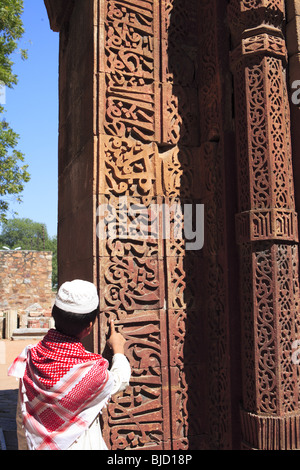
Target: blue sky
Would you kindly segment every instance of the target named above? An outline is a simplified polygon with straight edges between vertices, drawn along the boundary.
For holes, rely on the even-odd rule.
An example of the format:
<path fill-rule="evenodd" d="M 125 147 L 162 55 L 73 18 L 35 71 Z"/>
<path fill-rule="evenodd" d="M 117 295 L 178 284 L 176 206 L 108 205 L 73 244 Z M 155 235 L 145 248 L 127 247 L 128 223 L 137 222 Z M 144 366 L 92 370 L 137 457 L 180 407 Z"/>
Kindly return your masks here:
<path fill-rule="evenodd" d="M 43 0 L 24 0 L 24 13 L 22 18 L 25 32 L 19 46 L 28 50 L 28 59 L 23 61 L 18 53 L 12 58 L 15 63 L 13 70 L 18 76 L 18 84 L 12 89 L 5 88 L 5 117 L 14 131 L 20 135 L 19 143 L 16 149 L 25 154 L 25 163 L 29 165 L 28 171 L 31 175 L 31 180 L 25 185 L 22 204 L 16 203 L 11 204 L 11 208 L 18 213 L 17 217 L 25 217 L 46 225 L 48 233 L 51 237 L 57 234 L 57 192 L 58 126 L 58 54 L 59 34 L 54 32 L 50 28 L 46 9 Z"/>

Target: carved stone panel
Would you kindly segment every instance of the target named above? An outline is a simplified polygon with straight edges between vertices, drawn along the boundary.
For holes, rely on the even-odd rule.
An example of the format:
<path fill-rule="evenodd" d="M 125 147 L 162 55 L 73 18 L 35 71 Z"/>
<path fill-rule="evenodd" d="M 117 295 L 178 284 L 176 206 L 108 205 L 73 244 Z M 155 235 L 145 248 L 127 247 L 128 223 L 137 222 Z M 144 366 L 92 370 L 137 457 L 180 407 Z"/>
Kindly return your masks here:
<path fill-rule="evenodd" d="M 155 310 L 143 311 L 135 310 L 132 314 L 125 310 L 102 312 L 102 335 L 107 331 L 107 320 L 113 317 L 117 329 L 126 337 L 126 353 L 132 368 L 132 374 L 129 386 L 125 392 L 115 395 L 107 407 L 107 411 L 104 415 L 105 438 L 112 450 L 123 449 L 129 450 L 138 448 L 146 450 L 151 449 L 161 450 L 170 448 L 170 409 L 168 388 L 164 384 L 168 383 L 168 350 L 166 324 L 166 310 Z"/>
<path fill-rule="evenodd" d="M 283 22 L 285 11 L 285 1 L 279 0 L 253 2 L 246 0 L 231 0 L 228 9 L 234 47 L 231 57 L 235 83 L 235 98 L 237 145 L 237 163 L 239 186 L 239 201 L 236 219 L 237 240 L 240 246 L 243 377 L 243 392 L 242 429 L 245 448 L 272 449 L 284 449 L 300 447 L 295 431 L 299 417 L 299 373 L 291 358 L 291 348 L 297 337 L 299 272 L 297 268 L 298 262 L 298 225 L 294 199 L 293 172 L 291 157 L 290 124 L 285 68 L 287 56 L 283 30 Z M 294 413 L 296 419 L 290 420 L 290 413 Z"/>
<path fill-rule="evenodd" d="M 123 257 L 121 260 L 118 256 L 111 258 L 102 258 L 100 268 L 100 288 L 102 293 L 100 301 L 100 310 L 113 309 L 121 309 L 127 311 L 143 309 L 147 310 L 150 309 L 163 307 L 164 289 L 164 279 L 161 261 L 149 257 L 143 258 Z"/>

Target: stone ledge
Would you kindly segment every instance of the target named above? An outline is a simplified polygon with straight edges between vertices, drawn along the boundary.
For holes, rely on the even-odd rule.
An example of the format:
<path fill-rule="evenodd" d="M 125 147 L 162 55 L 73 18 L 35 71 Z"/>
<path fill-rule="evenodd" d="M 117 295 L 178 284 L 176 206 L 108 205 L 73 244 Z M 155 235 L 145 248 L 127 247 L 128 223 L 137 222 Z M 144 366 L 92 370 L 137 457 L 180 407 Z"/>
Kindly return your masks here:
<path fill-rule="evenodd" d="M 46 335 L 49 330 L 49 328 L 20 328 L 15 330 L 14 330 L 11 338 L 12 340 L 37 339 L 41 339 Z"/>
<path fill-rule="evenodd" d="M 49 19 L 51 29 L 56 32 L 60 31 L 63 25 L 69 18 L 72 12 L 74 5 L 74 0 L 44 0 L 44 1 Z"/>
<path fill-rule="evenodd" d="M 243 440 L 242 445 L 242 449 L 255 450 L 300 450 L 300 437 L 299 433 L 300 423 L 300 415 L 298 410 L 297 413 L 281 416 L 258 415 L 241 409 L 240 411 L 242 430 L 242 436 Z"/>

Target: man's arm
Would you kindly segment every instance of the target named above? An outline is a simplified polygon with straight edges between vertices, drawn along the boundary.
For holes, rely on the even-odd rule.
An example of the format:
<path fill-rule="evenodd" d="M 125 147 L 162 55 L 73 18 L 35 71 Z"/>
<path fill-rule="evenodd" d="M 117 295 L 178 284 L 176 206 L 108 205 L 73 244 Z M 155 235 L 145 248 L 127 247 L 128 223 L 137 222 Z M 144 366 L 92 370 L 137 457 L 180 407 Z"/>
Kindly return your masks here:
<path fill-rule="evenodd" d="M 112 392 L 112 395 L 120 391 L 124 391 L 129 384 L 131 374 L 131 370 L 129 362 L 124 354 L 125 350 L 125 346 L 126 340 L 120 333 L 116 332 L 115 327 L 113 320 L 110 320 L 110 336 L 107 342 L 108 345 L 112 350 L 113 353 L 112 366 L 109 372 L 113 374 L 114 380 L 114 384 Z"/>

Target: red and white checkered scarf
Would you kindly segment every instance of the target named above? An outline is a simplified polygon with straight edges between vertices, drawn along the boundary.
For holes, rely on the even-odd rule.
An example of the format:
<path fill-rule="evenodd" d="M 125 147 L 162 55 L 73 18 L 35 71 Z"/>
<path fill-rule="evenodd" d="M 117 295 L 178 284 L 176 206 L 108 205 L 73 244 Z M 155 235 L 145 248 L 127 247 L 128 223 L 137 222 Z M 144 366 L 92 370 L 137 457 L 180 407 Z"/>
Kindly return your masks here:
<path fill-rule="evenodd" d="M 91 424 L 109 399 L 113 384 L 113 380 L 108 371 L 108 362 L 100 355 L 87 352 L 78 340 L 61 334 L 52 328 L 40 343 L 35 346 L 28 346 L 9 368 L 8 375 L 20 378 L 20 394 L 22 415 L 28 443 L 30 449 L 41 450 L 67 450 Z"/>

